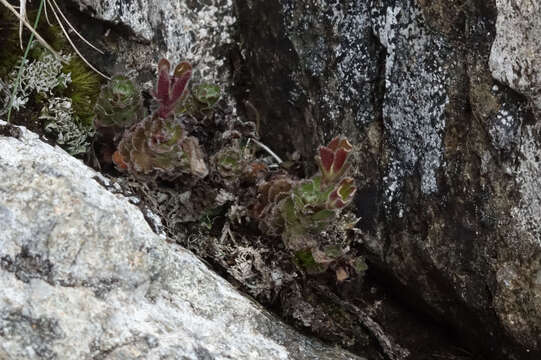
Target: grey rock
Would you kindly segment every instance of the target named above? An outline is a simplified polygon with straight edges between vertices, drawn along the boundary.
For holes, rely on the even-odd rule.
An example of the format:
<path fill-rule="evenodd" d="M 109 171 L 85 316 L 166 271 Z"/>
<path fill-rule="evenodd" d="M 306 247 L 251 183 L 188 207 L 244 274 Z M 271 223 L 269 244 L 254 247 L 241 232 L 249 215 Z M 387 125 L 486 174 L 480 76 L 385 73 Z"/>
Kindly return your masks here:
<path fill-rule="evenodd" d="M 156 65 L 159 58 L 164 57 L 174 64 L 184 59 L 194 65 L 197 76 L 209 81 L 222 81 L 228 76 L 224 68 L 225 56 L 219 50 L 233 42 L 232 32 L 236 20 L 233 13 L 232 0 L 214 0 L 202 2 L 185 0 L 177 1 L 149 1 L 75 0 L 80 9 L 89 13 L 97 19 L 121 26 L 135 36 L 136 42 L 123 39 L 115 42 L 114 46 L 108 49 L 112 55 L 116 57 L 115 66 L 109 61 L 104 64 L 109 71 L 148 70 L 151 64 Z M 107 37 L 108 27 L 96 38 L 98 42 Z M 94 53 L 92 58 L 96 58 L 100 54 Z"/>
<path fill-rule="evenodd" d="M 541 36 L 541 1 L 537 0 L 496 0 L 498 15 L 496 25 L 496 36 L 490 54 L 490 68 L 494 77 L 519 92 L 529 97 L 537 110 L 538 117 L 541 117 L 541 44 L 539 40 Z"/>
<path fill-rule="evenodd" d="M 99 175 L 60 149 L 51 147 L 23 128 L 19 138 L 0 136 L 0 319 L 0 358 L 6 359 L 360 359 L 338 348 L 329 347 L 298 334 L 234 290 L 229 284 L 211 271 L 191 253 L 153 233 L 139 210 L 124 197 L 109 192 L 96 181 Z"/>
<path fill-rule="evenodd" d="M 413 0 L 339 1 L 237 0 L 238 20 L 243 47 L 247 91 L 239 93 L 257 106 L 262 118 L 261 140 L 283 155 L 297 150 L 309 161 L 318 145 L 344 133 L 355 143 L 356 153 L 353 166 L 358 188 L 355 204 L 364 241 L 357 249 L 367 255 L 369 268 L 381 269 L 392 276 L 402 300 L 439 319 L 460 333 L 464 346 L 481 351 L 491 358 L 514 359 L 538 359 L 541 355 L 541 289 L 538 284 L 541 262 L 539 180 L 541 142 L 539 128 L 526 100 L 513 90 L 526 94 L 535 103 L 539 98 L 540 13 L 538 1 L 441 1 Z"/>
<path fill-rule="evenodd" d="M 427 194 L 437 192 L 438 188 L 436 174 L 443 162 L 443 132 L 445 128 L 445 108 L 450 101 L 446 89 L 450 81 L 450 74 L 456 65 L 454 50 L 444 37 L 431 34 L 424 28 L 421 11 L 411 3 L 406 2 L 390 6 L 384 1 L 376 1 L 372 11 L 372 21 L 375 33 L 386 50 L 385 69 L 385 94 L 383 102 L 383 114 L 385 130 L 389 133 L 392 146 L 390 162 L 385 178 L 386 200 L 388 204 L 392 203 L 403 187 L 405 177 L 410 176 L 416 171 L 420 172 L 422 193 Z"/>
<path fill-rule="evenodd" d="M 311 160 L 318 145 L 339 134 L 348 134 L 356 149 L 352 168 L 358 188 L 355 204 L 363 239 L 357 250 L 367 256 L 370 269 L 381 269 L 392 278 L 402 301 L 439 320 L 459 334 L 460 344 L 493 358 L 512 359 L 537 359 L 541 357 L 541 255 L 541 201 L 539 194 L 541 167 L 541 133 L 536 120 L 540 112 L 540 1 L 512 1 L 342 0 L 241 0 L 179 1 L 173 2 L 76 0 L 80 7 L 99 19 L 124 26 L 140 43 L 119 39 L 110 50 L 122 68 L 146 70 L 164 54 L 174 62 L 185 57 L 201 69 L 200 77 L 232 86 L 238 105 L 250 100 L 261 116 L 260 133 L 263 141 L 284 158 L 298 150 L 303 160 Z M 19 252 L 11 255 L 6 266 L 19 278 L 30 282 L 50 278 L 49 257 L 31 257 Z M 88 284 L 101 297 L 115 284 L 116 279 L 95 280 Z M 225 47 L 229 52 L 233 79 L 223 65 Z M 254 113 L 240 105 L 237 109 L 253 119 Z M 238 29 L 238 43 L 232 44 L 234 27 Z M 389 335 L 402 341 L 402 332 Z M 307 174 L 315 170 L 307 161 Z"/>

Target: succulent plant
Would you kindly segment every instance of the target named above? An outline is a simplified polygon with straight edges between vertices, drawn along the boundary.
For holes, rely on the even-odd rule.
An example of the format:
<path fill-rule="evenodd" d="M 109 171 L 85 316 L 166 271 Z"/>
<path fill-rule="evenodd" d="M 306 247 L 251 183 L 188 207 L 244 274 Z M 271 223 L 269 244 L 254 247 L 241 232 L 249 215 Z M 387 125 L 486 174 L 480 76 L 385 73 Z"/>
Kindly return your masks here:
<path fill-rule="evenodd" d="M 255 184 L 259 179 L 263 178 L 267 171 L 267 166 L 263 163 L 254 159 L 254 152 L 250 144 L 241 145 L 240 139 L 233 139 L 230 144 L 221 148 L 212 158 L 213 166 L 225 185 L 232 185 L 233 187 L 240 182 L 248 182 Z"/>
<path fill-rule="evenodd" d="M 94 125 L 95 129 L 110 128 L 122 129 L 127 128 L 141 120 L 144 114 L 141 94 L 133 82 L 125 76 L 117 75 L 112 78 L 107 84 L 102 87 L 94 109 L 95 114 Z"/>
<path fill-rule="evenodd" d="M 185 94 L 185 91 L 192 74 L 192 66 L 187 62 L 182 62 L 176 66 L 172 76 L 170 73 L 170 63 L 165 59 L 161 59 L 158 64 L 158 79 L 156 89 L 153 93 L 154 97 L 159 103 L 159 108 L 157 111 L 157 115 L 162 118 L 165 118 L 172 114 Z"/>
<path fill-rule="evenodd" d="M 233 147 L 227 147 L 222 149 L 213 157 L 213 161 L 217 171 L 223 178 L 238 178 L 238 177 L 242 171 L 244 165 L 244 161 L 242 151 Z"/>
<path fill-rule="evenodd" d="M 276 175 L 268 181 L 262 182 L 258 187 L 258 200 L 254 205 L 252 209 L 252 216 L 259 220 L 260 227 L 263 232 L 268 234 L 277 235 L 281 234 L 284 228 L 284 220 L 281 213 L 281 201 L 289 196 L 290 192 L 295 184 L 295 181 L 285 174 Z"/>
<path fill-rule="evenodd" d="M 345 137 L 337 136 L 331 140 L 331 142 L 326 146 L 321 146 L 318 151 L 319 155 L 316 158 L 322 177 L 322 182 L 328 184 L 335 182 L 342 177 L 349 167 L 348 157 L 353 147 Z"/>
<path fill-rule="evenodd" d="M 199 177 L 205 177 L 208 172 L 197 138 L 187 137 L 180 121 L 171 116 L 166 118 L 162 118 L 156 114 L 148 117 L 128 131 L 120 142 L 117 152 L 113 156 L 113 160 L 119 169 L 126 170 L 137 175 L 148 175 L 156 173 L 160 176 L 172 178 L 184 173 L 190 173 Z"/>
<path fill-rule="evenodd" d="M 208 109 L 212 108 L 218 101 L 220 99 L 221 93 L 220 87 L 214 84 L 199 84 L 193 88 L 193 94 L 195 98 L 199 103 L 203 104 L 204 107 Z"/>
<path fill-rule="evenodd" d="M 309 179 L 297 181 L 286 175 L 281 175 L 261 184 L 258 190 L 259 195 L 257 204 L 253 207 L 254 215 L 260 222 L 260 226 L 263 231 L 273 234 L 280 234 L 286 248 L 293 252 L 298 263 L 310 272 L 318 272 L 325 271 L 330 264 L 346 255 L 350 248 L 339 242 L 321 243 L 321 232 L 342 222 L 341 210 L 352 202 L 356 189 L 353 178 L 344 176 L 348 166 L 348 157 L 352 147 L 345 137 L 336 137 L 326 146 L 321 146 L 316 160 L 320 168 L 320 173 Z"/>
<path fill-rule="evenodd" d="M 330 222 L 335 220 L 339 216 L 339 211 L 352 201 L 356 189 L 351 178 L 344 178 L 338 184 L 324 185 L 322 176 L 316 176 L 311 179 L 304 181 L 294 187 L 287 198 L 283 200 L 280 205 L 281 215 L 284 221 L 285 228 L 283 234 L 283 239 L 287 247 L 295 251 L 306 247 L 306 236 L 310 236 L 323 230 Z"/>
<path fill-rule="evenodd" d="M 183 62 L 176 66 L 172 76 L 170 72 L 170 63 L 165 59 L 160 59 L 158 66 L 158 80 L 153 95 L 159 106 L 155 112 L 125 132 L 118 146 L 118 150 L 113 155 L 113 161 L 120 170 L 125 170 L 137 175 L 156 175 L 161 177 L 174 178 L 183 173 L 189 173 L 202 178 L 208 175 L 208 171 L 201 148 L 197 139 L 187 135 L 182 123 L 182 117 L 175 116 L 174 111 L 182 100 L 193 69 L 189 63 Z"/>

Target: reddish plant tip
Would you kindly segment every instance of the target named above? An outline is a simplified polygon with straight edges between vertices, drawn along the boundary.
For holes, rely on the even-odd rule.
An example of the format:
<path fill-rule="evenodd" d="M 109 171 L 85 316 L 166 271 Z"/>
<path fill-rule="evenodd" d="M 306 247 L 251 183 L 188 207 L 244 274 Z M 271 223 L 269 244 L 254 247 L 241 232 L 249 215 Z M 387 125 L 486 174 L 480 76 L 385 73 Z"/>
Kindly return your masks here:
<path fill-rule="evenodd" d="M 122 156 L 118 150 L 113 153 L 112 158 L 113 163 L 120 169 L 122 170 L 126 170 L 128 167 L 126 163 L 124 161 Z"/>
<path fill-rule="evenodd" d="M 329 148 L 334 151 L 335 150 L 338 148 L 338 145 L 340 141 L 340 137 L 336 136 L 329 142 L 328 147 Z"/>
<path fill-rule="evenodd" d="M 338 149 L 334 155 L 333 170 L 335 172 L 339 172 L 342 168 L 347 158 L 348 154 L 344 149 Z"/>
<path fill-rule="evenodd" d="M 326 146 L 321 146 L 319 149 L 319 156 L 315 158 L 318 162 L 324 183 L 329 184 L 333 183 L 339 180 L 348 168 L 350 166 L 347 162 L 349 154 L 353 148 L 353 147 L 345 137 L 337 136 L 331 140 L 331 142 Z"/>
<path fill-rule="evenodd" d="M 175 78 L 172 88 L 169 101 L 172 103 L 176 103 L 182 96 L 191 77 L 191 71 L 186 71 L 188 72 L 184 72 L 181 76 Z"/>
<path fill-rule="evenodd" d="M 347 138 L 340 136 L 336 136 L 336 137 L 332 139 L 330 143 L 326 146 L 329 148 L 334 151 L 337 151 L 338 149 L 342 149 L 346 151 L 346 152 L 350 152 L 353 148 L 351 143 L 347 140 Z"/>
<path fill-rule="evenodd" d="M 158 71 L 166 70 L 167 72 L 168 73 L 169 73 L 170 65 L 169 61 L 167 59 L 163 58 L 159 60 L 158 65 Z"/>
<path fill-rule="evenodd" d="M 162 102 L 167 101 L 169 96 L 170 82 L 170 78 L 169 71 L 170 67 L 169 63 L 166 59 L 162 59 L 159 63 L 158 68 L 158 79 L 156 91 L 155 90 L 154 95 L 158 101 Z"/>
<path fill-rule="evenodd" d="M 192 71 L 192 67 L 190 63 L 186 62 L 182 62 L 178 64 L 175 69 L 174 74 L 175 77 L 180 77 L 184 75 L 184 74 Z"/>
<path fill-rule="evenodd" d="M 178 102 L 182 98 L 192 73 L 192 66 L 187 62 L 182 62 L 175 67 L 174 74 L 172 77 L 170 74 L 170 63 L 165 59 L 160 59 L 158 66 L 158 80 L 156 90 L 154 93 L 156 100 L 160 103 L 160 107 L 157 113 L 159 117 L 166 118 L 175 108 Z"/>
<path fill-rule="evenodd" d="M 320 160 L 321 158 L 321 164 L 324 169 L 326 172 L 330 172 L 331 170 L 332 165 L 334 161 L 334 152 L 330 149 L 327 147 L 322 146 L 319 150 Z"/>

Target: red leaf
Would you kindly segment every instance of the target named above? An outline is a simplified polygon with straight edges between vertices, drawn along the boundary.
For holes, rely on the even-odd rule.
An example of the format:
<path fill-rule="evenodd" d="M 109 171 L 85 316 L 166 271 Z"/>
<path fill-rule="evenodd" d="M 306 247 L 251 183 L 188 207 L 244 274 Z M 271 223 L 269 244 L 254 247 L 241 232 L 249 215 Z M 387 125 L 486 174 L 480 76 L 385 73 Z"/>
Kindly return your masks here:
<path fill-rule="evenodd" d="M 346 204 L 340 199 L 337 199 L 333 204 L 335 209 L 339 209 L 343 208 Z"/>
<path fill-rule="evenodd" d="M 321 146 L 319 149 L 319 153 L 321 161 L 321 164 L 323 168 L 322 170 L 328 173 L 331 169 L 334 159 L 334 154 L 332 150 L 327 147 Z"/>
<path fill-rule="evenodd" d="M 333 171 L 337 173 L 340 172 L 347 158 L 348 154 L 347 150 L 342 149 L 338 149 L 335 154 L 334 156 Z"/>
<path fill-rule="evenodd" d="M 170 81 L 170 77 L 169 73 L 170 69 L 170 64 L 166 59 L 162 58 L 159 62 L 158 67 L 158 76 L 157 89 L 155 93 L 155 96 L 159 102 L 165 102 L 169 99 Z"/>
<path fill-rule="evenodd" d="M 190 72 L 192 71 L 192 67 L 190 63 L 186 62 L 181 62 L 175 67 L 174 76 L 177 77 L 182 77 L 186 72 Z"/>
<path fill-rule="evenodd" d="M 191 70 L 190 70 L 185 72 L 179 77 L 174 76 L 176 77 L 175 78 L 171 94 L 170 103 L 169 105 L 172 106 L 181 98 L 189 81 L 191 77 Z"/>
<path fill-rule="evenodd" d="M 330 149 L 334 151 L 336 151 L 336 150 L 339 146 L 340 141 L 340 137 L 336 136 L 331 141 L 327 146 Z"/>
<path fill-rule="evenodd" d="M 346 139 L 348 138 L 341 138 L 340 142 L 339 143 L 338 148 L 343 149 L 348 152 L 350 152 L 351 151 L 353 147 L 351 143 Z"/>
<path fill-rule="evenodd" d="M 115 151 L 112 156 L 112 160 L 115 165 L 119 168 L 124 170 L 128 168 L 128 167 L 119 151 Z"/>

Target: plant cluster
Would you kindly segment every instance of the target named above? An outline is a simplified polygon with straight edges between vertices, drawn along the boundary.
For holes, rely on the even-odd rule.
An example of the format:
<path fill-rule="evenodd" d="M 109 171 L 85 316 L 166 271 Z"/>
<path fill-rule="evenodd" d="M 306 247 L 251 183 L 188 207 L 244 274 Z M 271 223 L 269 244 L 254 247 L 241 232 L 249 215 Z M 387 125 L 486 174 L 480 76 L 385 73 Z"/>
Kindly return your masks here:
<path fill-rule="evenodd" d="M 263 162 L 256 159 L 254 145 L 251 141 L 257 137 L 256 125 L 252 122 L 242 122 L 239 120 L 233 120 L 230 124 L 230 128 L 222 133 L 221 138 L 221 147 L 211 158 L 212 168 L 219 176 L 223 185 L 230 190 L 238 188 L 241 182 L 254 184 L 265 176 L 267 172 L 267 165 Z"/>
<path fill-rule="evenodd" d="M 6 101 L 12 97 L 11 107 L 16 111 L 37 109 L 35 115 L 43 124 L 43 130 L 57 140 L 55 141 L 72 155 L 79 155 L 89 151 L 90 139 L 93 135 L 93 130 L 86 119 L 88 110 L 97 94 L 95 90 L 100 83 L 96 81 L 96 76 L 88 71 L 74 57 L 60 53 L 60 57 L 66 64 L 34 42 L 28 57 L 20 67 L 15 67 L 9 75 L 4 91 L 10 94 L 5 97 Z M 0 112 L 7 112 L 7 102 L 6 109 Z"/>
<path fill-rule="evenodd" d="M 128 78 L 122 75 L 116 75 L 106 84 L 102 87 L 94 108 L 95 117 L 93 123 L 94 127 L 102 132 L 109 131 L 118 132 L 140 121 L 144 115 L 144 111 L 142 103 L 142 97 L 139 91 L 133 82 Z"/>
<path fill-rule="evenodd" d="M 171 64 L 165 59 L 161 59 L 158 64 L 158 77 L 156 87 L 152 94 L 156 104 L 155 109 L 150 115 L 145 115 L 140 92 L 131 80 L 123 76 L 115 76 L 102 90 L 96 104 L 94 125 L 97 131 L 105 135 L 113 135 L 116 149 L 111 159 L 120 171 L 127 171 L 137 176 L 155 176 L 172 179 L 182 174 L 191 174 L 203 179 L 209 173 L 198 139 L 188 134 L 184 126 L 188 116 L 196 111 L 209 110 L 219 99 L 219 88 L 214 85 L 198 85 L 192 95 L 188 90 L 188 84 L 192 75 L 192 67 L 188 62 L 182 62 L 176 66 L 171 75 Z"/>
<path fill-rule="evenodd" d="M 326 146 L 320 146 L 316 159 L 320 172 L 309 179 L 296 180 L 287 174 L 278 174 L 258 186 L 258 200 L 253 209 L 254 216 L 259 220 L 261 231 L 281 236 L 285 247 L 295 255 L 297 262 L 309 272 L 316 273 L 326 271 L 328 266 L 342 264 L 336 268 L 338 278 L 346 278 L 346 268 L 350 268 L 357 272 L 362 272 L 364 267 L 362 259 L 349 256 L 349 245 L 345 232 L 356 224 L 356 220 L 342 214 L 343 209 L 352 202 L 356 189 L 353 178 L 345 176 L 350 165 L 348 159 L 353 147 L 345 137 L 336 137 Z"/>
<path fill-rule="evenodd" d="M 111 159 L 118 169 L 141 178 L 152 177 L 172 179 L 186 173 L 202 180 L 210 173 L 210 178 L 199 185 L 205 194 L 221 191 L 214 201 L 215 208 L 206 208 L 208 215 L 215 210 L 237 224 L 250 213 L 256 220 L 262 233 L 281 237 L 287 251 L 304 270 L 310 273 L 321 273 L 330 268 L 336 272 L 337 279 L 344 280 L 354 274 L 361 274 L 365 268 L 364 260 L 354 255 L 350 248 L 352 238 L 351 233 L 358 219 L 342 211 L 351 203 L 356 192 L 354 180 L 346 174 L 350 166 L 349 158 L 353 148 L 345 137 L 336 137 L 326 146 L 320 146 L 316 159 L 320 172 L 308 179 L 298 179 L 282 170 L 272 173 L 265 159 L 257 159 L 255 145 L 266 148 L 257 141 L 256 126 L 253 122 L 244 122 L 225 116 L 222 128 L 216 122 L 207 132 L 212 144 L 207 150 L 214 152 L 207 163 L 198 139 L 187 132 L 194 119 L 212 110 L 219 97 L 219 89 L 214 85 L 197 85 L 188 90 L 192 72 L 191 65 L 183 61 L 173 69 L 167 60 L 163 59 L 158 62 L 158 79 L 152 94 L 154 101 L 153 111 L 145 116 L 140 92 L 131 80 L 123 76 L 116 76 L 103 87 L 95 108 L 94 125 L 97 131 L 114 142 L 115 150 Z"/>

